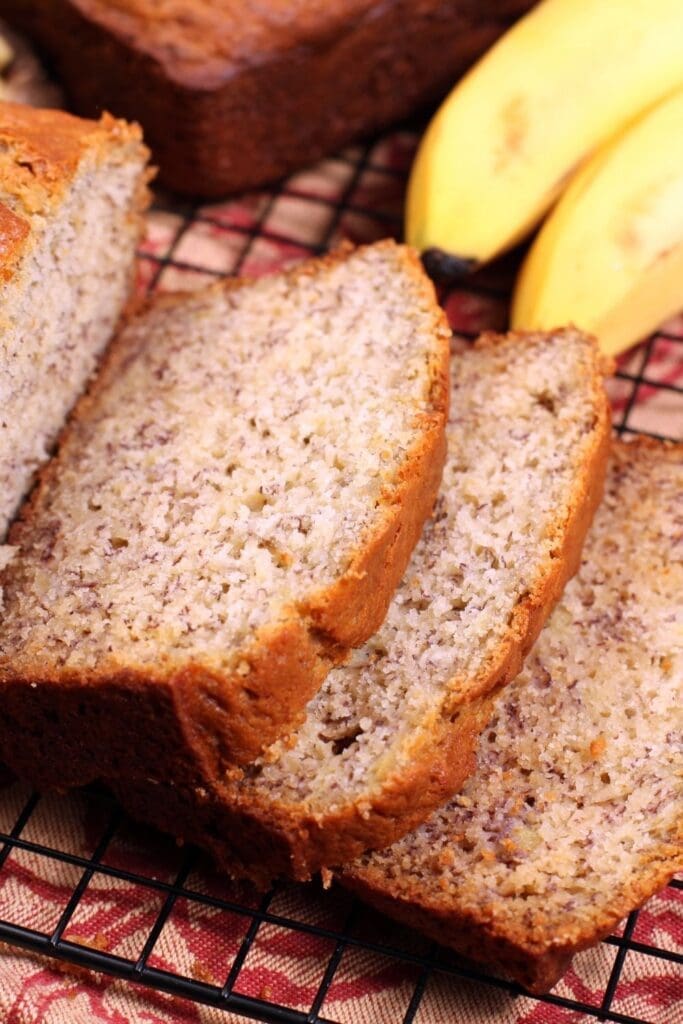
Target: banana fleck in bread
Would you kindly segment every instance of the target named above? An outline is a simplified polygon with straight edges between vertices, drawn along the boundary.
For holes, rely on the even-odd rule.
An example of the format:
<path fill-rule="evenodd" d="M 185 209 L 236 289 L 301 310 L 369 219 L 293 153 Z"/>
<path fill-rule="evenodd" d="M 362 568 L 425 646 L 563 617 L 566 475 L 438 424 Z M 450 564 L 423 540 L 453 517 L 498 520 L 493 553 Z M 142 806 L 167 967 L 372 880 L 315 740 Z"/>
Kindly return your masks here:
<path fill-rule="evenodd" d="M 490 694 L 513 679 L 568 577 L 576 570 L 585 533 L 601 494 L 610 430 L 600 357 L 593 342 L 574 330 L 556 334 L 486 338 L 453 361 L 449 448 L 440 497 L 385 620 L 377 634 L 343 666 L 334 670 L 310 705 L 300 731 L 274 746 L 241 777 L 217 787 L 179 788 L 158 772 L 144 785 L 114 784 L 118 797 L 135 815 L 207 846 L 228 869 L 262 883 L 279 873 L 304 879 L 322 866 L 339 864 L 367 848 L 386 845 L 418 823 L 457 790 L 474 767 L 473 748 L 490 712 Z"/>
<path fill-rule="evenodd" d="M 4 573 L 5 609 L 0 629 L 1 756 L 17 773 L 64 787 L 98 777 L 158 773 L 170 779 L 216 774 L 224 764 L 249 760 L 295 722 L 331 667 L 378 628 L 436 497 L 445 456 L 450 332 L 416 254 L 390 241 L 303 264 L 286 274 L 250 282 L 225 282 L 193 294 L 161 298 L 126 325 L 90 395 L 79 405 L 70 428 L 9 539 L 20 551 Z"/>
<path fill-rule="evenodd" d="M 210 197 L 268 182 L 312 161 L 355 138 L 369 134 L 445 93 L 460 72 L 489 47 L 513 20 L 532 5 L 532 0 L 333 0 L 270 0 L 257 4 L 225 0 L 39 0 L 0 0 L 0 14 L 28 33 L 50 57 L 77 109 L 88 114 L 105 109 L 140 121 L 160 167 L 162 183 L 184 192 Z"/>
<path fill-rule="evenodd" d="M 10 103 L 0 103 L 0 438 L 0 544 L 4 538 L 9 521 L 33 479 L 35 471 L 47 457 L 66 416 L 90 377 L 126 302 L 132 282 L 135 250 L 143 226 L 141 214 L 147 202 L 147 154 L 138 128 L 105 115 L 99 122 L 86 121 L 58 111 L 38 110 Z"/>
<path fill-rule="evenodd" d="M 546 991 L 560 978 L 574 954 L 609 933 L 620 919 L 666 884 L 683 863 L 683 448 L 643 441 L 615 446 L 604 499 L 585 547 L 581 567 L 549 621 L 519 678 L 506 690 L 478 746 L 478 769 L 451 803 L 389 849 L 360 858 L 343 872 L 342 881 L 388 914 L 421 929 L 469 957 L 498 965 L 532 991 Z"/>

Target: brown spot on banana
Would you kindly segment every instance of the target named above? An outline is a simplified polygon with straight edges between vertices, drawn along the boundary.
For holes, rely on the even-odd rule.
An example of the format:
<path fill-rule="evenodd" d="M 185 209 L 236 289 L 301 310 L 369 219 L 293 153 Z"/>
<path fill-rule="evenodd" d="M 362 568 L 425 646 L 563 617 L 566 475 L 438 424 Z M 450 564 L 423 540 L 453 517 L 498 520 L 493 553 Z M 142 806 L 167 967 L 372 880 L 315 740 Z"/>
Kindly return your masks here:
<path fill-rule="evenodd" d="M 500 118 L 501 122 L 500 142 L 496 149 L 494 160 L 494 166 L 496 173 L 501 173 L 509 163 L 519 159 L 523 151 L 529 132 L 529 121 L 528 102 L 525 96 L 519 95 L 509 99 L 502 109 Z"/>

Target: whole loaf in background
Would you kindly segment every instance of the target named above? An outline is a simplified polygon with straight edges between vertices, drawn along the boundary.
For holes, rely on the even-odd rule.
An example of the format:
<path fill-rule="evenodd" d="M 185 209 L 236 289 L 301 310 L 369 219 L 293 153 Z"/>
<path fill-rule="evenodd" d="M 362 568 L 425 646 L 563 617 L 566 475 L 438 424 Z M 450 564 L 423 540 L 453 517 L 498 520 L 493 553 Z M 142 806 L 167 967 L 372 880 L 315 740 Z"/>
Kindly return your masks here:
<path fill-rule="evenodd" d="M 171 0 L 0 0 L 0 15 L 31 36 L 52 63 L 75 109 L 91 115 L 104 109 L 140 122 L 160 170 L 160 182 L 176 191 L 212 198 L 272 181 L 331 152 L 350 141 L 384 127 L 445 94 L 460 73 L 491 45 L 513 20 L 532 5 L 532 0 L 389 0 L 271 0 L 255 9 L 233 0 L 187 0 L 181 20 Z"/>

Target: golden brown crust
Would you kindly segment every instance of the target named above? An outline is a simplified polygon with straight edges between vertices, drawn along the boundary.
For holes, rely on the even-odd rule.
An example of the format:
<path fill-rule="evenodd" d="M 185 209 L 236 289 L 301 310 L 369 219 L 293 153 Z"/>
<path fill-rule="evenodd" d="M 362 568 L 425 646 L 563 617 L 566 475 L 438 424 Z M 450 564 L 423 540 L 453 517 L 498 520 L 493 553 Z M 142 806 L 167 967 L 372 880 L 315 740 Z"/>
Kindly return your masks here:
<path fill-rule="evenodd" d="M 275 801 L 268 803 L 241 796 L 229 783 L 188 788 L 171 785 L 166 779 L 105 780 L 130 814 L 179 838 L 197 843 L 209 851 L 221 867 L 235 877 L 248 878 L 258 886 L 267 887 L 278 876 L 304 881 L 321 868 L 341 864 L 369 848 L 385 847 L 424 821 L 433 809 L 458 790 L 475 766 L 473 757 L 478 737 L 490 714 L 490 701 L 482 700 L 462 709 L 458 728 L 444 728 L 435 735 L 435 751 L 426 751 L 408 770 L 389 780 L 372 804 L 345 805 L 339 812 L 327 814 L 305 813 Z"/>
<path fill-rule="evenodd" d="M 5 158 L 0 166 L 0 188 L 18 199 L 27 214 L 55 205 L 77 169 L 85 153 L 95 153 L 96 157 L 106 157 L 112 142 L 142 144 L 142 132 L 138 124 L 117 119 L 104 112 L 97 121 L 80 118 L 60 110 L 45 110 L 7 102 L 0 102 L 0 143 L 10 159 Z"/>
<path fill-rule="evenodd" d="M 65 181 L 73 175 L 85 151 L 98 143 L 105 148 L 113 135 L 121 141 L 126 138 L 140 142 L 142 135 L 139 126 L 115 119 L 106 113 L 97 121 L 80 118 L 61 110 L 36 108 L 9 102 L 0 102 L 0 142 L 7 147 L 26 172 L 21 179 L 28 184 L 33 183 L 34 189 L 43 186 L 49 190 L 62 188 Z M 27 209 L 32 208 L 31 189 L 25 188 Z M 0 182 L 3 188 L 13 183 L 3 178 Z"/>
<path fill-rule="evenodd" d="M 200 0 L 183 4 L 182 17 L 178 17 L 178 5 L 167 0 L 121 0 L 115 4 L 86 0 L 3 0 L 2 15 L 29 34 L 50 56 L 75 107 L 88 116 L 105 108 L 130 119 L 140 119 L 167 186 L 187 193 L 214 197 L 270 181 L 397 120 L 444 94 L 463 70 L 492 44 L 515 17 L 527 10 L 533 0 L 423 0 L 296 0 L 272 0 L 251 9 L 245 18 L 243 3 Z"/>
<path fill-rule="evenodd" d="M 13 211 L 4 206 L 0 212 L 0 273 L 6 280 L 13 275 L 18 260 L 30 236 L 30 218 L 35 214 L 49 216 L 60 202 L 85 156 L 97 161 L 106 158 L 113 143 L 131 142 L 139 148 L 142 157 L 146 160 L 149 154 L 142 144 L 142 134 L 138 124 L 129 124 L 104 113 L 98 121 L 85 120 L 58 110 L 42 110 L 20 104 L 0 102 L 0 193 L 13 199 L 16 205 Z M 146 185 L 152 174 L 151 170 L 141 181 L 136 205 L 140 218 L 140 234 L 143 226 L 141 216 L 150 201 Z"/>
<path fill-rule="evenodd" d="M 476 742 L 491 713 L 491 696 L 515 678 L 568 580 L 578 570 L 584 539 L 601 499 L 611 440 L 610 411 L 599 368 L 590 384 L 597 418 L 592 443 L 576 481 L 568 520 L 555 524 L 558 546 L 539 574 L 539 585 L 516 607 L 506 639 L 480 679 L 455 679 L 438 715 L 422 725 L 419 735 L 411 738 L 410 767 L 388 777 L 374 796 L 332 812 L 315 814 L 300 807 L 258 798 L 258 794 L 229 782 L 206 788 L 202 796 L 200 811 L 192 807 L 192 796 L 165 791 L 165 800 L 154 800 L 158 786 L 116 787 L 120 799 L 133 813 L 153 821 L 157 826 L 205 845 L 229 872 L 266 884 L 279 874 L 304 881 L 321 868 L 344 863 L 368 849 L 381 849 L 413 829 L 460 788 L 473 769 Z M 477 345 L 488 346 L 503 344 L 505 336 L 487 335 Z M 254 857 L 256 835 L 262 852 Z"/>
<path fill-rule="evenodd" d="M 435 345 L 430 367 L 426 408 L 416 428 L 417 440 L 407 453 L 396 480 L 386 486 L 383 505 L 374 529 L 366 536 L 344 574 L 332 585 L 311 596 L 304 606 L 292 609 L 283 625 L 262 629 L 235 661 L 246 661 L 251 668 L 247 676 L 236 673 L 221 675 L 198 663 L 149 668 L 112 661 L 93 672 L 67 671 L 18 658 L 0 665 L 0 688 L 16 716 L 26 719 L 21 710 L 21 688 L 30 693 L 32 683 L 39 683 L 43 709 L 53 704 L 57 734 L 65 728 L 64 719 L 77 692 L 95 688 L 103 705 L 110 687 L 115 692 L 123 679 L 128 692 L 138 694 L 140 723 L 148 721 L 151 707 L 163 693 L 168 714 L 172 707 L 181 749 L 191 751 L 196 771 L 174 770 L 171 756 L 165 762 L 170 778 L 188 786 L 199 777 L 204 785 L 220 777 L 225 764 L 245 764 L 302 719 L 305 705 L 319 687 L 330 668 L 343 659 L 351 645 L 362 643 L 378 628 L 437 495 L 445 456 L 445 430 L 448 414 L 448 370 L 450 330 L 416 254 L 387 240 L 379 245 L 397 250 L 406 273 L 412 276 L 427 307 L 433 309 Z M 63 446 L 77 425 L 87 419 L 99 393 L 131 353 L 125 338 L 112 344 L 102 370 L 89 393 L 79 403 L 59 442 Z M 59 471 L 58 457 L 43 470 L 38 484 L 10 533 L 10 542 L 20 545 L 23 532 L 31 530 L 32 520 Z M 93 751 L 70 766 L 72 779 L 83 782 L 112 773 L 105 750 Z M 345 259 L 353 247 L 348 247 L 292 269 L 288 276 L 293 280 L 303 274 L 314 274 Z M 30 764 L 21 764 L 21 751 L 0 728 L 0 743 L 7 761 L 18 774 L 31 776 Z M 158 300 L 162 307 L 172 307 L 180 299 L 166 296 Z M 240 288 L 247 282 L 231 281 L 211 288 Z M 159 769 L 152 761 L 143 774 L 156 777 Z M 97 719 L 101 708 L 91 710 Z"/>
<path fill-rule="evenodd" d="M 527 931 L 502 926 L 496 921 L 495 904 L 483 905 L 478 914 L 462 911 L 455 912 L 446 903 L 427 898 L 418 891 L 410 892 L 399 886 L 392 886 L 381 873 L 370 868 L 340 872 L 338 878 L 342 885 L 388 916 L 417 929 L 439 942 L 474 960 L 487 963 L 509 975 L 531 993 L 543 994 L 556 984 L 568 968 L 573 956 L 609 935 L 622 919 L 666 886 L 676 873 L 683 869 L 683 854 L 680 847 L 664 846 L 645 864 L 642 877 L 620 890 L 612 889 L 609 908 L 605 908 L 598 919 L 579 928 L 560 925 L 551 943 L 542 938 L 536 939 Z"/>
<path fill-rule="evenodd" d="M 17 261 L 20 257 L 25 242 L 30 232 L 29 223 L 25 218 L 18 216 L 4 203 L 0 203 L 0 277 L 5 281 L 11 279 L 14 273 Z"/>
<path fill-rule="evenodd" d="M 563 955 L 561 950 L 548 953 L 543 961 L 497 932 L 490 922 L 474 916 L 462 915 L 457 919 L 443 907 L 430 905 L 417 893 L 413 895 L 389 889 L 384 878 L 369 871 L 362 872 L 341 872 L 338 879 L 344 887 L 387 916 L 419 931 L 438 942 L 477 962 L 483 962 L 511 976 L 530 992 L 543 992 L 551 988 L 567 969 L 572 955 Z"/>

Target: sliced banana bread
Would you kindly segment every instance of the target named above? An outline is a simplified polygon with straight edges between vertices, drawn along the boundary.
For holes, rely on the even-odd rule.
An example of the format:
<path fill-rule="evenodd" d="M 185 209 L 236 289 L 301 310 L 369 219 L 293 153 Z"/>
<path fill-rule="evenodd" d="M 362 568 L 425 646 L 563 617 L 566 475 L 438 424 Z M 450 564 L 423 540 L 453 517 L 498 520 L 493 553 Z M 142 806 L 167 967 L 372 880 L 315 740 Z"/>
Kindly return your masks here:
<path fill-rule="evenodd" d="M 445 453 L 450 332 L 417 256 L 391 241 L 303 264 L 290 273 L 249 283 L 223 283 L 189 296 L 160 298 L 126 326 L 91 394 L 80 404 L 62 446 L 10 538 L 21 551 L 4 573 L 5 611 L 0 631 L 0 682 L 4 711 L 0 728 L 1 757 L 19 773 L 65 786 L 95 777 L 157 773 L 166 778 L 213 777 L 224 765 L 253 758 L 297 719 L 331 667 L 379 626 L 437 494 Z"/>
<path fill-rule="evenodd" d="M 67 415 L 93 371 L 126 302 L 132 282 L 135 249 L 142 230 L 142 213 L 147 201 L 147 154 L 138 128 L 104 115 L 99 122 L 86 121 L 58 111 L 37 110 L 9 103 L 0 103 L 0 544 L 4 538 L 8 523 L 33 479 L 37 467 L 44 462 Z"/>
<path fill-rule="evenodd" d="M 390 849 L 363 857 L 342 872 L 342 881 L 390 915 L 414 925 L 470 957 L 493 962 L 534 992 L 548 990 L 564 972 L 572 955 L 607 934 L 619 920 L 663 886 L 683 863 L 683 447 L 642 442 L 616 445 L 604 499 L 585 547 L 581 568 L 551 618 L 521 674 L 500 700 L 477 749 L 478 767 L 458 797 Z"/>
<path fill-rule="evenodd" d="M 457 789 L 474 767 L 473 748 L 490 712 L 490 694 L 514 677 L 565 582 L 578 565 L 583 538 L 601 493 L 609 439 L 609 414 L 601 377 L 600 358 L 592 341 L 574 330 L 556 334 L 486 338 L 453 361 L 449 449 L 441 493 L 382 628 L 345 666 L 335 669 L 308 707 L 306 720 L 297 734 L 278 743 L 242 775 L 218 787 L 183 791 L 155 773 L 156 784 L 115 786 L 120 800 L 139 816 L 208 846 L 229 869 L 264 882 L 277 873 L 304 879 L 321 866 L 338 864 L 367 848 L 386 845 L 418 823 Z"/>

